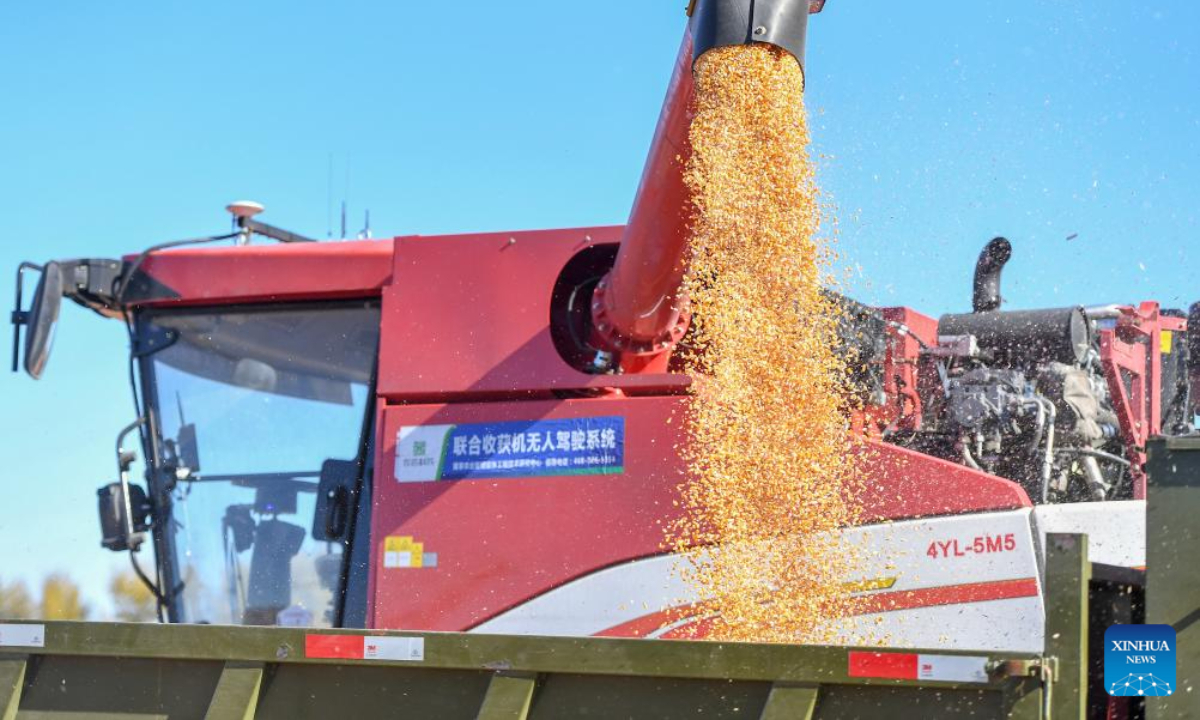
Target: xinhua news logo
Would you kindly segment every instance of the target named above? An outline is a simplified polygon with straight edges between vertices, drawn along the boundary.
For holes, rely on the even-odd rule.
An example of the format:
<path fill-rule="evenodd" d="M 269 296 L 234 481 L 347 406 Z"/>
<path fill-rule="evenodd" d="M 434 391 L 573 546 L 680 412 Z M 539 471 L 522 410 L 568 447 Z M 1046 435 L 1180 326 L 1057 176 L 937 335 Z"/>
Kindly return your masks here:
<path fill-rule="evenodd" d="M 1169 625 L 1113 625 L 1107 629 L 1105 634 L 1104 673 L 1106 690 L 1110 696 L 1168 696 L 1173 694 L 1176 688 L 1176 631 Z"/>

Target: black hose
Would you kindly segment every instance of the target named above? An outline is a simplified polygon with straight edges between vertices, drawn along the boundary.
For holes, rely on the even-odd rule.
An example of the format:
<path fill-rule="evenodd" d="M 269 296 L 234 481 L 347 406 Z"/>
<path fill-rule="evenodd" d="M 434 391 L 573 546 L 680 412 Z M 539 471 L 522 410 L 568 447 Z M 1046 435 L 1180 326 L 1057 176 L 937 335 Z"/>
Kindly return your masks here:
<path fill-rule="evenodd" d="M 154 596 L 156 601 L 156 612 L 159 624 L 165 623 L 163 615 L 163 609 L 166 603 L 166 599 L 160 591 L 155 583 L 145 574 L 137 561 L 134 550 L 130 550 L 130 554 L 131 563 L 136 574 L 141 581 L 151 592 Z"/>
<path fill-rule="evenodd" d="M 202 244 L 236 238 L 240 236 L 240 231 L 223 235 L 188 239 L 167 242 L 152 246 L 144 250 L 135 260 L 124 274 L 114 293 L 114 300 L 119 305 L 123 305 L 125 293 L 131 281 L 147 257 L 154 252 L 177 247 Z"/>

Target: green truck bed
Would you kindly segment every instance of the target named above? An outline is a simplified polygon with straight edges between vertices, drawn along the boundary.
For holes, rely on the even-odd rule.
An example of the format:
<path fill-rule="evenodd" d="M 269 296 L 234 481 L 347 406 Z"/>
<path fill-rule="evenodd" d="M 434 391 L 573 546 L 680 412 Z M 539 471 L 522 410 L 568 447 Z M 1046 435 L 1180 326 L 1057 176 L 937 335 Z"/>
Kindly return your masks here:
<path fill-rule="evenodd" d="M 936 652 L 939 661 L 990 670 L 990 675 L 971 682 L 908 681 L 852 676 L 851 659 L 856 652 L 883 664 L 909 654 L 839 648 L 641 640 L 583 639 L 186 626 L 50 623 L 10 626 L 9 637 L 41 633 L 42 647 L 4 647 L 13 653 L 0 660 L 0 717 L 25 720 L 151 718 L 480 718 L 489 720 L 535 718 L 893 718 L 902 708 L 912 718 L 1041 718 L 1043 684 L 1034 677 L 1011 677 L 1008 673 L 1026 674 L 1039 663 L 1036 657 Z M 363 659 L 372 643 L 383 658 Z"/>

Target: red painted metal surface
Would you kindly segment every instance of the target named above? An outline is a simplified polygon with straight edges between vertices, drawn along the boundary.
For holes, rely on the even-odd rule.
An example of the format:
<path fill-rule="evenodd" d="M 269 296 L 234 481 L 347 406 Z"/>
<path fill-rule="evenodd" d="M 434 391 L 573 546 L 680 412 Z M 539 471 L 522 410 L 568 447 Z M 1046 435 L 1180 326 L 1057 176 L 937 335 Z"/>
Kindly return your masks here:
<path fill-rule="evenodd" d="M 373 627 L 465 630 L 570 580 L 614 564 L 659 553 L 664 535 L 659 521 L 672 515 L 674 491 L 682 479 L 675 449 L 680 440 L 679 423 L 665 422 L 683 407 L 681 398 L 637 398 L 389 407 L 384 411 L 374 493 L 372 528 Z M 626 418 L 624 474 L 408 483 L 397 483 L 393 474 L 396 434 L 402 426 L 617 415 Z M 383 550 L 388 536 L 410 536 L 438 555 L 437 568 L 384 568 Z"/>
<path fill-rule="evenodd" d="M 683 397 L 631 398 L 611 397 L 558 401 L 528 401 L 389 406 L 382 410 L 372 520 L 372 623 L 373 627 L 465 630 L 565 583 L 613 565 L 662 553 L 663 527 L 679 513 L 673 502 L 685 468 L 677 446 L 682 441 Z M 616 415 L 626 419 L 625 473 L 609 475 L 401 483 L 394 478 L 396 437 L 400 427 Z M 1029 500 L 1017 484 L 893 446 L 872 444 L 864 451 L 871 453 L 871 476 L 854 502 L 862 503 L 864 522 L 1029 507 Z M 439 556 L 436 568 L 384 568 L 384 550 L 387 537 L 411 537 Z"/>
<path fill-rule="evenodd" d="M 392 240 L 339 242 L 168 249 L 151 255 L 142 262 L 141 270 L 156 286 L 159 294 L 142 303 L 152 305 L 184 305 L 315 300 L 336 298 L 377 296 L 391 279 L 393 247 Z M 135 254 L 125 260 L 136 260 Z"/>
<path fill-rule="evenodd" d="M 876 427 L 907 431 L 917 430 L 921 426 L 923 406 L 918 390 L 920 375 L 919 358 L 923 342 L 926 346 L 934 346 L 937 342 L 937 320 L 905 307 L 881 308 L 885 319 L 894 325 L 889 330 L 889 340 L 884 369 L 884 389 L 889 402 L 881 406 L 869 406 L 864 413 L 867 421 Z M 902 333 L 897 326 L 905 329 Z"/>
<path fill-rule="evenodd" d="M 902 611 L 911 609 L 1035 597 L 1039 595 L 1039 583 L 1036 577 L 969 583 L 901 591 L 873 594 L 860 598 L 855 605 L 855 614 L 871 614 Z"/>
<path fill-rule="evenodd" d="M 620 227 L 435 237 L 409 237 L 396 239 L 394 283 L 383 291 L 379 394 L 390 400 L 429 402 L 452 397 L 488 398 L 550 396 L 553 392 L 589 388 L 617 388 L 628 393 L 679 392 L 691 382 L 686 376 L 655 373 L 598 376 L 582 373 L 566 363 L 554 345 L 550 328 L 552 290 L 563 268 L 573 256 L 591 246 L 612 242 L 620 237 Z"/>
<path fill-rule="evenodd" d="M 866 454 L 867 471 L 853 501 L 861 510 L 860 521 L 864 524 L 883 521 L 1013 509 L 1033 506 L 1026 492 L 1015 482 L 893 445 L 871 441 L 859 451 Z"/>
<path fill-rule="evenodd" d="M 1133 495 L 1135 499 L 1145 499 L 1147 479 L 1143 467 L 1146 460 L 1145 444 L 1149 437 L 1162 433 L 1162 381 L 1163 331 L 1182 331 L 1187 327 L 1184 319 L 1160 315 L 1159 304 L 1145 301 L 1137 307 L 1125 307 L 1114 328 L 1100 330 L 1101 361 L 1126 447 L 1126 453 L 1132 464 L 1130 470 L 1134 480 Z"/>
<path fill-rule="evenodd" d="M 597 288 L 593 305 L 594 322 L 601 341 L 616 350 L 637 353 L 657 353 L 666 350 L 682 337 L 686 328 L 685 299 L 680 292 L 691 211 L 690 195 L 684 183 L 683 170 L 691 151 L 688 134 L 693 113 L 692 37 L 689 29 L 684 37 L 629 220 L 614 267 Z"/>

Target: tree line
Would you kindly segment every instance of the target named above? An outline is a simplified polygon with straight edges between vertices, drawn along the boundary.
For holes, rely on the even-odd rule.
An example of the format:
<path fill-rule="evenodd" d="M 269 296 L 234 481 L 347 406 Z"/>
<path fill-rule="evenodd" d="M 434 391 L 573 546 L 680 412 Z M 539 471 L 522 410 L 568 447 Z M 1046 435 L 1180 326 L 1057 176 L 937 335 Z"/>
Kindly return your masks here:
<path fill-rule="evenodd" d="M 21 580 L 6 581 L 0 577 L 0 619 L 86 620 L 91 619 L 109 619 L 125 622 L 152 622 L 156 620 L 156 608 L 153 593 L 131 572 L 115 574 L 110 581 L 107 589 L 113 604 L 112 618 L 94 618 L 94 609 L 84 602 L 79 585 L 64 573 L 52 573 L 44 577 L 39 588 L 31 589 L 29 584 Z"/>

